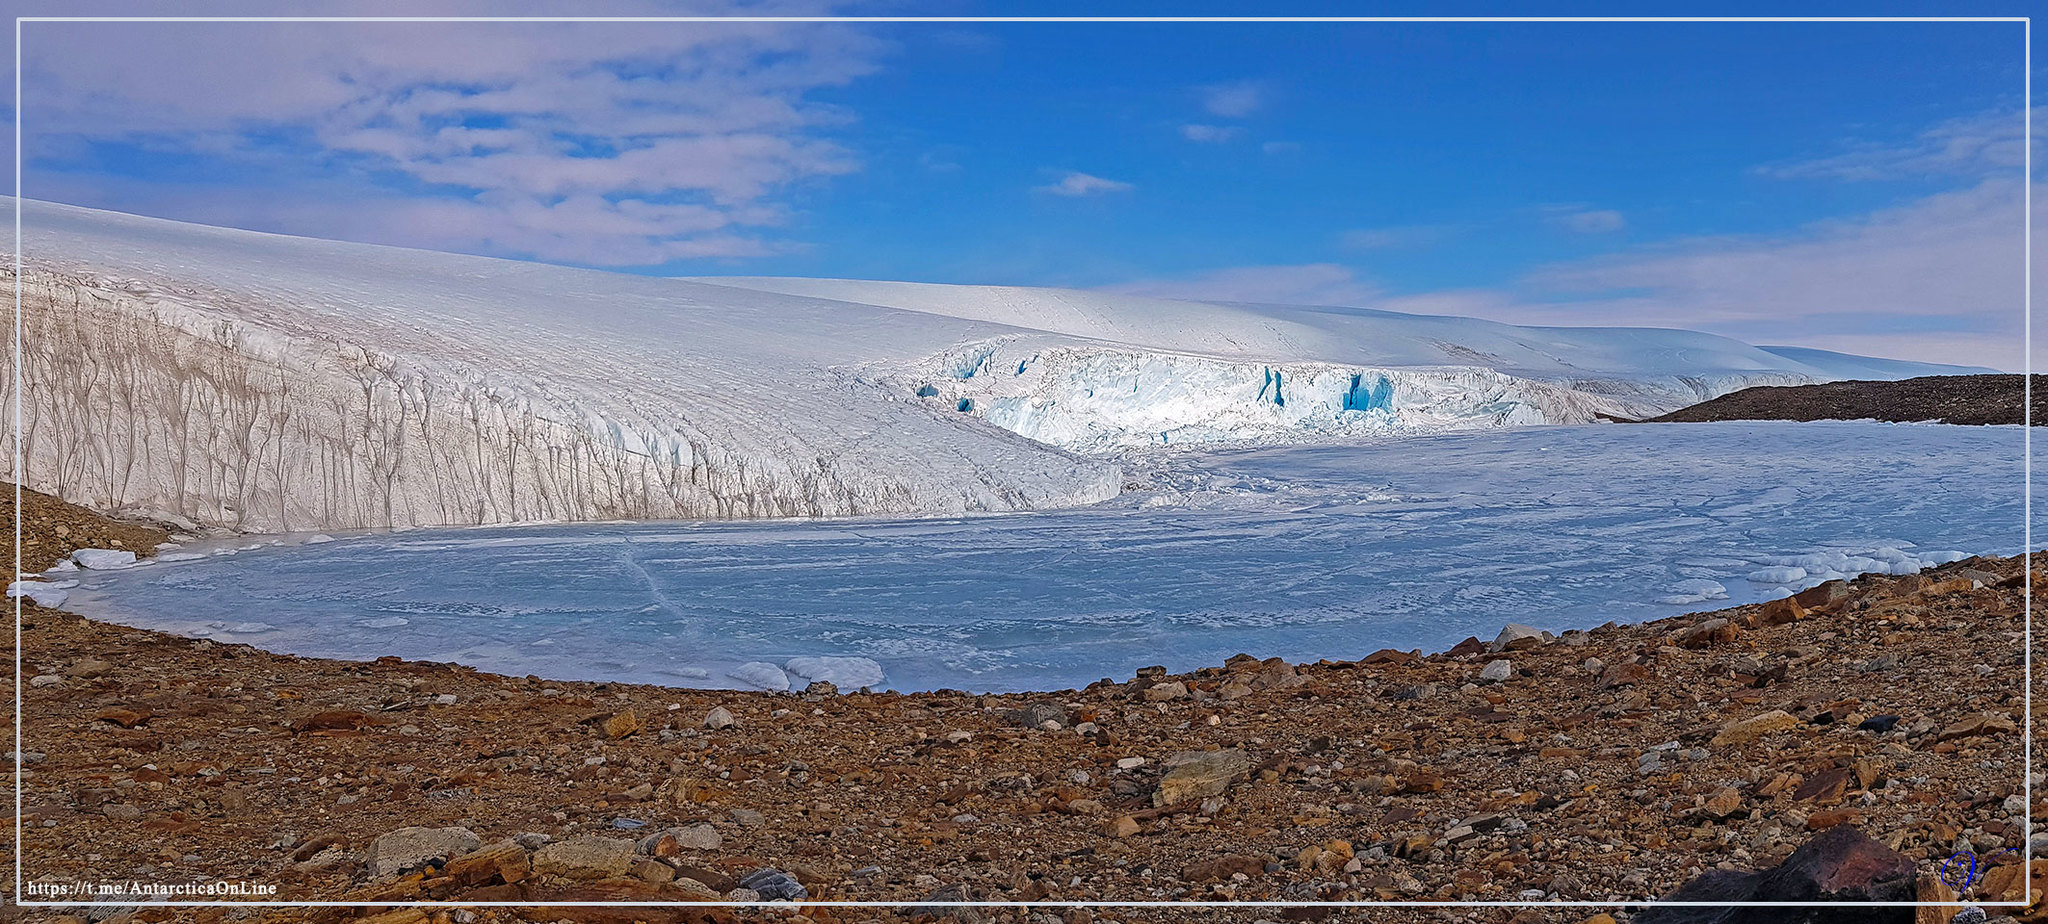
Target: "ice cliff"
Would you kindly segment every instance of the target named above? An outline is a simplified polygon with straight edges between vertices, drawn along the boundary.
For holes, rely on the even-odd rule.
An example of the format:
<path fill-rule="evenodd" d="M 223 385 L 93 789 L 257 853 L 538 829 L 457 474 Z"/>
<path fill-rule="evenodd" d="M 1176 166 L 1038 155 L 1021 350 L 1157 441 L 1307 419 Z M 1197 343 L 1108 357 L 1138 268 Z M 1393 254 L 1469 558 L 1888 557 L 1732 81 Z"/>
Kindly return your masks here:
<path fill-rule="evenodd" d="M 780 517 L 1021 510 L 1089 503 L 1118 493 L 1119 467 L 1088 452 L 1132 446 L 1575 422 L 1668 409 L 1747 385 L 1835 378 L 1822 366 L 1694 332 L 1544 329 L 1349 309 L 1203 304 L 1062 291 L 819 280 L 662 279 L 222 229 L 30 201 L 25 207 L 19 369 L 23 472 L 6 475 L 81 504 L 175 515 L 199 524 L 262 531 L 603 519 Z M 1 387 L 10 417 L 16 400 L 12 374 Z"/>

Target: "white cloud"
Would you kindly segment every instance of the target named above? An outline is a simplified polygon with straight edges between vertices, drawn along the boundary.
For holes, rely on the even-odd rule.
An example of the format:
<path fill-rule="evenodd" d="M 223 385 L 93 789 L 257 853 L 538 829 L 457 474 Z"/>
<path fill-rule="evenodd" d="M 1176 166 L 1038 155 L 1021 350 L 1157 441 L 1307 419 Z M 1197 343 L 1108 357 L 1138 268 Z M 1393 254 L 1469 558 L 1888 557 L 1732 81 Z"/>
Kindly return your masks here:
<path fill-rule="evenodd" d="M 1416 245 L 1437 240 L 1446 235 L 1450 229 L 1436 225 L 1414 225 L 1355 229 L 1343 232 L 1338 238 L 1339 245 L 1347 249 L 1364 251 Z"/>
<path fill-rule="evenodd" d="M 1203 106 L 1210 114 L 1226 118 L 1242 118 L 1260 110 L 1267 104 L 1267 93 L 1263 85 L 1254 81 L 1240 81 L 1228 83 L 1215 84 L 1196 88 Z"/>
<path fill-rule="evenodd" d="M 1234 126 L 1219 126 L 1203 124 L 1186 124 L 1181 127 L 1181 133 L 1187 140 L 1204 143 L 1223 143 L 1234 139 L 1242 133 L 1242 129 Z"/>
<path fill-rule="evenodd" d="M 1618 210 L 1593 210 L 1568 206 L 1549 208 L 1549 221 L 1557 226 L 1576 233 L 1589 234 L 1608 233 L 1622 230 L 1626 225 L 1626 220 Z"/>
<path fill-rule="evenodd" d="M 1128 191 L 1134 188 L 1131 184 L 1107 179 L 1080 172 L 1068 172 L 1057 182 L 1046 186 L 1036 187 L 1037 191 L 1065 197 L 1078 197 L 1117 192 Z"/>
<path fill-rule="evenodd" d="M 2022 359 L 2018 336 L 2024 307 L 2021 188 L 2017 181 L 1989 180 L 1967 189 L 1932 196 L 1850 219 L 1817 222 L 1786 233 L 1691 237 L 1608 256 L 1550 265 L 1502 288 L 1429 293 L 1386 299 L 1377 306 L 1396 310 L 1476 315 L 1515 323 L 1676 327 L 1712 331 L 1754 343 L 1793 344 L 1895 357 L 2018 369 Z M 2036 223 L 2048 225 L 2048 201 L 2036 209 Z"/>
<path fill-rule="evenodd" d="M 1345 266 L 1327 263 L 1299 265 L 1249 266 L 1225 268 L 1180 278 L 1144 280 L 1101 288 L 1105 291 L 1192 300 L 1293 304 L 1361 306 L 1378 298 L 1380 289 Z"/>
<path fill-rule="evenodd" d="M 1752 171 L 1760 175 L 1784 179 L 1886 180 L 1945 174 L 1978 177 L 2001 174 L 2016 177 L 2025 160 L 2023 111 L 2011 108 L 1951 119 L 1924 130 L 1905 143 L 1885 143 L 1862 140 L 1848 142 L 1841 153 L 1824 157 L 1762 166 Z M 2037 108 L 2034 115 L 2037 135 L 2048 128 L 2041 125 L 2048 108 Z"/>
<path fill-rule="evenodd" d="M 857 157 L 829 138 L 851 115 L 809 100 L 810 91 L 847 83 L 875 70 L 884 45 L 852 27 L 806 24 L 229 23 L 29 23 L 23 65 L 31 165 L 89 141 L 115 141 L 199 156 L 246 178 L 228 193 L 242 211 L 210 209 L 214 221 L 269 230 L 283 198 L 302 222 L 324 206 L 333 227 L 352 227 L 360 240 L 629 266 L 703 253 L 765 253 L 776 246 L 750 237 L 781 219 L 780 194 L 799 184 L 857 170 Z M 411 217 L 406 221 L 364 223 L 353 214 L 373 202 Z M 615 3 L 606 12 L 672 12 L 668 3 Z M 303 194 L 306 188 L 334 189 L 353 188 L 325 200 Z M 92 199 L 74 174 L 67 186 Z"/>

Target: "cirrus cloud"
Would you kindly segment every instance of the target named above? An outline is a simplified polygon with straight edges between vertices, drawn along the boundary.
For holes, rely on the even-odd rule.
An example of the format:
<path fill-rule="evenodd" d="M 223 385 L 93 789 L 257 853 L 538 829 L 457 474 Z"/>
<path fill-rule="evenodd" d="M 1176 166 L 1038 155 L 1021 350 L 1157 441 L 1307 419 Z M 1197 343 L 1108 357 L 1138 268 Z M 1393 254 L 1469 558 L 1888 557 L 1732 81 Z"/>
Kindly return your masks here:
<path fill-rule="evenodd" d="M 211 220 L 264 230 L 348 228 L 361 240 L 603 265 L 647 265 L 696 256 L 747 256 L 787 247 L 763 232 L 784 220 L 788 191 L 860 169 L 858 156 L 833 138 L 853 115 L 811 100 L 812 91 L 846 84 L 876 70 L 888 46 L 856 28 L 829 23 L 26 23 L 22 59 L 29 189 L 66 189 L 73 201 L 133 210 L 135 200 L 110 196 L 117 179 L 89 180 L 67 166 L 93 151 L 147 150 L 160 159 L 202 160 L 238 178 L 239 215 L 208 210 Z M 677 12 L 669 4 L 626 2 L 607 12 Z M 349 215 L 374 203 L 394 210 L 383 222 L 365 222 Z M 160 204 L 180 201 L 176 183 L 158 183 L 150 195 Z"/>
<path fill-rule="evenodd" d="M 1069 171 L 1061 179 L 1050 185 L 1035 187 L 1036 191 L 1063 197 L 1083 197 L 1101 194 L 1128 191 L 1134 188 L 1131 184 L 1075 171 Z"/>

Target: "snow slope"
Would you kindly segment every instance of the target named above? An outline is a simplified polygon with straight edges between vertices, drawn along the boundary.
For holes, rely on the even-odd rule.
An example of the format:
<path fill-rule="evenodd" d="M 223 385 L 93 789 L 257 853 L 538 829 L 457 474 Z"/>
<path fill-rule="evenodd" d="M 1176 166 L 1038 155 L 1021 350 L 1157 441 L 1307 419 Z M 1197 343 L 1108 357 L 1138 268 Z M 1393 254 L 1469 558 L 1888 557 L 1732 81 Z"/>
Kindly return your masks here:
<path fill-rule="evenodd" d="M 1935 364 L 1871 357 L 1803 347 L 1765 345 L 1759 349 L 1797 362 L 1820 371 L 1831 379 L 1894 380 L 1930 375 L 1979 374 L 1995 374 L 2003 371 L 1994 368 Z"/>
<path fill-rule="evenodd" d="M 1717 336 L 1670 330 L 1524 328 L 1484 321 L 1348 309 L 1183 302 L 1073 291 L 823 280 L 665 279 L 222 229 L 31 201 L 24 208 L 23 447 L 28 485 L 101 508 L 144 509 L 251 531 L 635 518 L 733 518 L 1022 510 L 1090 503 L 1118 493 L 1121 468 L 1088 452 L 1184 442 L 1266 442 L 1592 420 L 1667 410 L 1740 387 L 1831 378 L 1827 370 Z"/>
<path fill-rule="evenodd" d="M 901 308 L 940 317 L 1003 323 L 1035 332 L 965 345 L 917 365 L 898 383 L 1041 441 L 1087 450 L 1192 442 L 1292 442 L 1309 435 L 1346 435 L 1591 421 L 1602 416 L 1647 417 L 1746 387 L 1832 380 L 1861 357 L 1812 351 L 1826 361 L 1811 364 L 1717 335 L 1672 329 L 1524 327 L 1471 318 L 1414 315 L 1360 308 L 1193 302 L 1073 290 L 818 279 L 723 277 L 699 279 L 746 289 Z M 1961 367 L 1874 360 L 1896 377 L 1974 372 Z"/>

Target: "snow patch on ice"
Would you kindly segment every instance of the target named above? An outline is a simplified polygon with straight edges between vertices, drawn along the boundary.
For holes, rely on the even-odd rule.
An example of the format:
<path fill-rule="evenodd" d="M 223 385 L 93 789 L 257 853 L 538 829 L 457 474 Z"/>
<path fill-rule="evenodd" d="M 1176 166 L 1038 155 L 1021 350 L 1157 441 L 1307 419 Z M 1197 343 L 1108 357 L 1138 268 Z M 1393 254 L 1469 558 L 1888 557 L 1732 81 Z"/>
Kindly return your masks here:
<path fill-rule="evenodd" d="M 1808 575 L 1803 567 L 1785 566 L 1759 569 L 1749 573 L 1745 578 L 1753 583 L 1768 584 L 1787 584 L 1804 579 Z"/>
<path fill-rule="evenodd" d="M 1714 600 L 1724 600 L 1730 598 L 1726 587 L 1717 581 L 1702 579 L 1692 579 L 1673 582 L 1665 587 L 1667 594 L 1659 598 L 1660 603 L 1675 605 L 1686 605 Z"/>
<path fill-rule="evenodd" d="M 395 628 L 409 624 L 409 620 L 403 617 L 394 616 L 370 619 L 358 622 L 354 625 L 360 628 L 377 629 Z"/>
<path fill-rule="evenodd" d="M 91 570 L 116 570 L 134 566 L 137 560 L 133 551 L 104 549 L 78 549 L 72 553 L 71 557 L 80 567 Z"/>
<path fill-rule="evenodd" d="M 784 666 L 785 671 L 808 682 L 828 681 L 843 690 L 880 686 L 885 676 L 880 664 L 866 657 L 806 657 L 791 658 Z"/>
<path fill-rule="evenodd" d="M 61 607 L 69 598 L 69 588 L 77 586 L 75 581 L 58 583 L 24 580 L 10 583 L 7 590 L 7 597 L 26 597 L 39 605 L 52 608 Z"/>
<path fill-rule="evenodd" d="M 790 687 L 789 679 L 782 669 L 771 663 L 755 661 L 742 664 L 727 671 L 727 677 L 755 689 L 774 692 L 787 691 Z"/>

